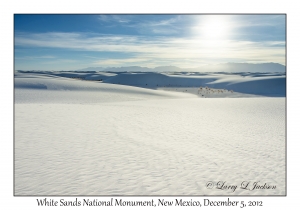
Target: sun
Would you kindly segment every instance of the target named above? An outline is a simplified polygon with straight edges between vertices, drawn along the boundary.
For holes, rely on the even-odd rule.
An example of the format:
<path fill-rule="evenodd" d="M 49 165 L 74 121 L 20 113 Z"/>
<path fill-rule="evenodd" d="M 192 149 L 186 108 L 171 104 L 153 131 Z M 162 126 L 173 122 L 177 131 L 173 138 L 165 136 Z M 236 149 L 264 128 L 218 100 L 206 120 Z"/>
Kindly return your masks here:
<path fill-rule="evenodd" d="M 225 16 L 209 16 L 204 19 L 201 22 L 199 27 L 201 36 L 203 36 L 203 38 L 211 40 L 212 39 L 223 39 L 227 38 L 229 30 L 229 23 Z"/>

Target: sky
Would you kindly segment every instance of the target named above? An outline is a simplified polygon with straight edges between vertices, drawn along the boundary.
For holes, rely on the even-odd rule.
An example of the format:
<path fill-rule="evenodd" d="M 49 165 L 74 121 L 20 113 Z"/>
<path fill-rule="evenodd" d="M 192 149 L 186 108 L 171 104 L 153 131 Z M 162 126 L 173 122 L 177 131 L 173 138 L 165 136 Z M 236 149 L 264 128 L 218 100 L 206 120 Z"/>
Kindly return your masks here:
<path fill-rule="evenodd" d="M 153 68 L 160 66 L 175 66 L 183 68 L 193 68 L 211 64 L 228 63 L 267 63 L 272 62 L 285 65 L 286 25 L 286 15 L 217 15 L 183 14 L 177 15 L 139 14 L 112 14 L 62 15 L 14 14 L 14 70 L 76 70 L 91 67 L 115 67 L 138 66 Z"/>

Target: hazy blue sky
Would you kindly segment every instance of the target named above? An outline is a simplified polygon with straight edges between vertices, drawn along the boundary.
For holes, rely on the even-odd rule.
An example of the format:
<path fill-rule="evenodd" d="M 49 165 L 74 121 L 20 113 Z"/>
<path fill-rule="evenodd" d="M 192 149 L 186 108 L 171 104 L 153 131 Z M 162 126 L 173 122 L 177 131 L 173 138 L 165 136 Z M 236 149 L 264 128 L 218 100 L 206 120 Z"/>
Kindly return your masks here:
<path fill-rule="evenodd" d="M 258 63 L 273 62 L 285 65 L 285 36 L 286 32 L 285 15 L 14 15 L 15 50 L 15 69 L 22 70 L 74 70 L 89 67 L 105 67 L 136 66 L 151 67 L 171 65 L 182 67 L 196 67 L 204 65 L 231 62 L 239 62 Z"/>

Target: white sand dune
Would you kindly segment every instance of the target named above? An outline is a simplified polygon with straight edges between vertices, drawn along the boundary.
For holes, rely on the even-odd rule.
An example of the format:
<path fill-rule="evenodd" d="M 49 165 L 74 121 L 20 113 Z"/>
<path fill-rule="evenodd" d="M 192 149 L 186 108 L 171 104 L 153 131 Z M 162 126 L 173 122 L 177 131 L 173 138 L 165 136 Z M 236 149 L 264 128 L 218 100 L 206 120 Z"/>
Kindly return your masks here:
<path fill-rule="evenodd" d="M 239 97 L 248 97 L 246 94 L 267 96 L 284 97 L 286 94 L 286 76 L 281 73 L 251 73 L 229 74 L 220 73 L 218 74 L 206 74 L 198 75 L 195 73 L 186 74 L 180 73 L 173 74 L 147 73 L 122 73 L 104 80 L 105 83 L 121 84 L 148 88 L 165 89 L 166 86 L 170 90 L 185 87 L 189 88 L 192 87 L 197 88 L 206 86 L 210 88 L 219 89 L 225 89 L 240 93 Z M 189 93 L 197 93 L 196 89 L 194 89 Z M 227 98 L 231 95 L 225 94 Z M 220 97 L 218 93 L 215 97 Z M 209 96 L 214 98 L 214 94 Z M 235 98 L 237 95 L 233 95 Z"/>
<path fill-rule="evenodd" d="M 154 90 L 136 87 L 95 82 L 96 81 L 85 81 L 72 79 L 50 75 L 39 75 L 41 74 L 34 75 L 20 74 L 15 77 L 15 102 L 18 103 L 60 103 L 91 103 L 110 102 L 139 100 L 165 98 L 174 98 L 181 97 L 185 98 L 190 97 L 196 97 L 191 94 L 187 94 Z"/>
<path fill-rule="evenodd" d="M 74 78 L 92 81 L 103 81 L 103 83 L 116 84 L 153 89 L 165 90 L 166 87 L 169 90 L 175 89 L 184 87 L 191 88 L 207 87 L 217 89 L 221 89 L 232 90 L 238 94 L 231 96 L 234 97 L 253 97 L 250 95 L 256 95 L 272 97 L 286 97 L 286 76 L 284 72 L 276 73 L 277 72 L 255 73 L 251 72 L 229 73 L 221 72 L 223 73 L 210 73 L 188 72 L 169 72 L 165 73 L 151 72 L 78 72 L 56 72 L 42 71 L 40 72 L 30 72 L 32 74 L 41 76 Z M 15 73 L 17 78 L 23 77 L 22 71 Z M 193 91 L 188 92 L 195 94 L 198 89 L 193 89 Z M 225 94 L 224 97 L 231 97 Z M 212 94 L 208 97 L 214 97 Z M 216 97 L 220 97 L 220 95 L 216 95 Z M 30 73 L 26 73 L 27 76 Z"/>
<path fill-rule="evenodd" d="M 285 195 L 285 97 L 229 98 L 202 98 L 194 94 L 149 89 L 137 87 L 71 79 L 44 74 L 17 73 L 15 77 L 15 195 Z M 143 76 L 150 84 L 157 84 L 153 80 L 160 78 L 172 78 L 168 81 L 184 80 L 184 75 L 175 76 L 147 74 L 151 79 L 142 74 L 130 74 L 117 74 L 106 79 L 115 82 L 120 81 L 121 84 L 135 82 Z M 262 189 L 248 190 L 240 189 L 240 184 L 245 181 L 250 182 L 249 187 L 255 182 L 275 186 L 275 189 Z M 206 82 L 219 81 L 221 85 L 224 75 L 198 75 L 202 81 L 207 78 Z M 237 190 L 215 188 L 218 181 L 226 182 L 226 185 L 237 185 Z M 216 185 L 209 190 L 206 185 L 210 180 Z M 190 81 L 197 80 L 193 77 Z"/>
<path fill-rule="evenodd" d="M 255 76 L 242 76 L 238 76 L 227 78 L 223 78 L 206 84 L 213 88 L 225 88 L 233 90 L 237 92 L 252 94 L 262 95 L 269 96 L 285 96 L 286 94 L 286 79 L 285 75 L 283 76 L 268 76 L 270 75 L 263 76 L 261 75 L 257 77 Z"/>

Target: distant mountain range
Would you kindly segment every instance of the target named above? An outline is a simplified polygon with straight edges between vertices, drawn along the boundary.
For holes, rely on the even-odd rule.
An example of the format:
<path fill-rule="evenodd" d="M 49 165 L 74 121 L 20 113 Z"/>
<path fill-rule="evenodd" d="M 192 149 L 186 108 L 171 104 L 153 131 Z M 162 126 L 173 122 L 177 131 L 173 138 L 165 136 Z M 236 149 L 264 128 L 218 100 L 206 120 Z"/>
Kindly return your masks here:
<path fill-rule="evenodd" d="M 162 72 L 182 72 L 186 71 L 191 72 L 243 72 L 285 72 L 287 68 L 283 65 L 276 63 L 262 63 L 258 64 L 242 63 L 224 63 L 222 64 L 208 65 L 200 67 L 194 68 L 181 68 L 174 66 L 161 66 L 153 68 L 143 67 L 139 66 L 119 67 L 110 67 L 106 68 L 102 67 L 90 67 L 83 69 L 76 70 L 79 71 L 97 71 L 120 72 L 128 71 L 137 72 L 149 72 L 153 71 Z"/>

